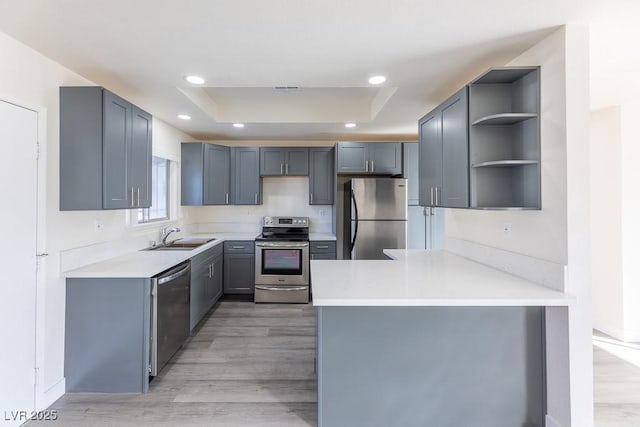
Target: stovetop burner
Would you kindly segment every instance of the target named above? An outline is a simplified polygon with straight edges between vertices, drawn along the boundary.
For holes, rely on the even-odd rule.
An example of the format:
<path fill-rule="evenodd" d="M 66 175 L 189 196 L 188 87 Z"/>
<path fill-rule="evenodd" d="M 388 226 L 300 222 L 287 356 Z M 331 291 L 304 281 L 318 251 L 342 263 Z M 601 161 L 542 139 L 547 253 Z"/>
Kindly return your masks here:
<path fill-rule="evenodd" d="M 261 241 L 309 241 L 309 221 L 308 217 L 264 217 L 262 233 L 256 240 Z"/>

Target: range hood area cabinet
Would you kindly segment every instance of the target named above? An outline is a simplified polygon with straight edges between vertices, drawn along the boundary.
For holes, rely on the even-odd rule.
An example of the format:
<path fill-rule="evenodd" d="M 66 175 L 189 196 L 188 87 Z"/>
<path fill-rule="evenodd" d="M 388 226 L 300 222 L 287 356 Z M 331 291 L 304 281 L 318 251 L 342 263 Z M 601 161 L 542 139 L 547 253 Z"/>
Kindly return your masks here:
<path fill-rule="evenodd" d="M 500 67 L 490 69 L 469 84 L 469 130 L 471 207 L 483 209 L 541 209 L 540 182 L 540 67 Z"/>
<path fill-rule="evenodd" d="M 258 147 L 231 147 L 197 142 L 197 143 L 181 143 L 181 204 L 194 206 L 211 205 L 257 205 L 262 203 L 261 190 L 261 181 L 258 173 L 259 165 Z"/>
<path fill-rule="evenodd" d="M 370 175 L 402 175 L 402 143 L 374 142 L 338 142 L 336 146 L 337 148 L 337 174 Z"/>
<path fill-rule="evenodd" d="M 260 150 L 260 176 L 308 176 L 309 172 L 309 149 L 306 147 L 262 147 Z"/>
<path fill-rule="evenodd" d="M 152 118 L 150 114 L 102 87 L 60 87 L 60 210 L 91 210 L 145 208 L 151 206 Z"/>
<path fill-rule="evenodd" d="M 467 87 L 464 87 L 429 113 L 419 120 L 419 154 L 420 158 L 419 177 L 419 201 L 421 206 L 461 208 L 469 207 L 468 162 L 468 98 Z"/>

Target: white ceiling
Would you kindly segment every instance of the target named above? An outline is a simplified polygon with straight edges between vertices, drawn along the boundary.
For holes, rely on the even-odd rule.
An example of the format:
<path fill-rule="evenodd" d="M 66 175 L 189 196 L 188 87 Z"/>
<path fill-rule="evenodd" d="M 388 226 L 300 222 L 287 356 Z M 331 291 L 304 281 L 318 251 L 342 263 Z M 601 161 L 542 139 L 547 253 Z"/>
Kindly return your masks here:
<path fill-rule="evenodd" d="M 78 0 L 0 0 L 0 30 L 91 80 L 119 93 L 163 120 L 199 139 L 271 139 L 296 140 L 381 139 L 415 139 L 418 118 L 489 66 L 503 64 L 564 23 L 600 20 L 599 40 L 611 36 L 607 26 L 624 16 L 639 19 L 637 0 L 484 0 L 451 0 L 447 2 L 431 0 L 187 0 L 183 1 L 125 0 L 96 1 Z M 632 43 L 615 51 L 627 58 L 622 64 L 634 72 L 640 62 L 630 62 L 627 49 L 640 50 Z M 186 83 L 182 78 L 191 72 L 206 78 L 205 89 Z M 381 88 L 371 88 L 366 79 L 377 73 L 389 77 Z M 597 61 L 609 64 L 592 74 L 607 75 L 616 62 L 599 56 Z M 283 94 L 273 91 L 274 86 L 294 86 L 302 89 Z M 193 116 L 188 123 L 175 116 L 181 112 Z M 358 122 L 356 129 L 344 129 L 346 120 Z M 231 122 L 246 122 L 244 129 L 232 128 Z M 599 106 L 612 102 L 599 94 Z"/>

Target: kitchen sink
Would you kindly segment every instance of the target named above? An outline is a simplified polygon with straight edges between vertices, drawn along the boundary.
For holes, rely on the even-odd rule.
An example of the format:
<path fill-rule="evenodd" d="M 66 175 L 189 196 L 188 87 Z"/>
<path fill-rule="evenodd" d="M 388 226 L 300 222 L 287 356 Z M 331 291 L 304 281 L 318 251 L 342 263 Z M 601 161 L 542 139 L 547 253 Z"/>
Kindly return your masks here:
<path fill-rule="evenodd" d="M 179 250 L 186 251 L 195 249 L 205 244 L 217 240 L 214 238 L 184 238 L 182 239 L 178 239 L 167 243 L 149 247 L 141 250 L 147 251 L 164 250 Z"/>

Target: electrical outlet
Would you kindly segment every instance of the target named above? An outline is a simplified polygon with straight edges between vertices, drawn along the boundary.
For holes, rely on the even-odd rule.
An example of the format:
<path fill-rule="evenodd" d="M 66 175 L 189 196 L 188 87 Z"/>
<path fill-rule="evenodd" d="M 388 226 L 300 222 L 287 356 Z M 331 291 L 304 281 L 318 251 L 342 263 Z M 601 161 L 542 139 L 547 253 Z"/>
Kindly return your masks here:
<path fill-rule="evenodd" d="M 505 222 L 502 224 L 502 228 L 503 236 L 506 237 L 510 237 L 512 232 L 512 223 L 510 222 Z"/>
<path fill-rule="evenodd" d="M 103 226 L 102 220 L 96 219 L 94 221 L 94 230 L 95 232 L 99 232 L 102 230 Z"/>
<path fill-rule="evenodd" d="M 319 209 L 318 213 L 321 217 L 325 216 L 326 212 L 325 213 L 325 209 Z"/>

